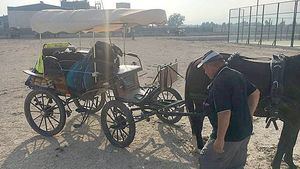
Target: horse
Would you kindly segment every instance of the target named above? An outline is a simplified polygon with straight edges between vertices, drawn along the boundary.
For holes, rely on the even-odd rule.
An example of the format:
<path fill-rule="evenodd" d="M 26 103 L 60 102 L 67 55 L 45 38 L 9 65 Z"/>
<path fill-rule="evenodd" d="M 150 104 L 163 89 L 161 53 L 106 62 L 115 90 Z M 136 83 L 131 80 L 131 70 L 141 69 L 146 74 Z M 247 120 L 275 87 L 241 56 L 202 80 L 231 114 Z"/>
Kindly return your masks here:
<path fill-rule="evenodd" d="M 260 59 L 253 59 L 241 56 L 238 54 L 232 55 L 223 53 L 224 58 L 227 62 L 228 66 L 244 74 L 246 78 L 256 86 L 260 90 L 261 96 L 258 107 L 254 115 L 260 117 L 266 117 L 269 119 L 273 119 L 275 125 L 276 118 L 284 122 L 277 148 L 277 150 L 271 165 L 273 169 L 280 169 L 280 165 L 283 158 L 284 160 L 292 169 L 297 168 L 293 161 L 293 149 L 296 143 L 300 127 L 300 113 L 296 111 L 300 109 L 300 98 L 300 55 L 292 56 L 283 58 L 284 62 L 284 69 L 281 82 L 283 82 L 278 85 L 282 86 L 282 91 L 278 97 L 273 99 L 272 96 L 272 70 L 270 64 L 270 60 Z M 195 93 L 199 96 L 198 100 L 204 101 L 207 93 L 206 88 L 209 85 L 210 81 L 205 74 L 203 69 L 201 68 L 197 70 L 197 75 L 191 73 L 187 72 L 186 77 L 187 81 L 185 90 L 186 96 L 186 103 L 188 110 L 193 108 L 191 105 L 190 93 Z M 189 70 L 193 64 L 197 64 L 197 59 L 189 65 Z M 277 104 L 273 105 L 272 99 L 277 101 Z M 197 135 L 201 136 L 201 132 L 198 131 Z"/>

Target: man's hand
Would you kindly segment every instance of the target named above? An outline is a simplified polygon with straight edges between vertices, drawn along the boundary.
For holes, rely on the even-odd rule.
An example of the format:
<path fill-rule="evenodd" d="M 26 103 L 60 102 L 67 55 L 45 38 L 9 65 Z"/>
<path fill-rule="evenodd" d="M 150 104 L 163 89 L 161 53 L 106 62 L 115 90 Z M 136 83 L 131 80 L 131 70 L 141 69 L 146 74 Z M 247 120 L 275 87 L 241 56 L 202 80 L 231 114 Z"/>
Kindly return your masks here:
<path fill-rule="evenodd" d="M 224 139 L 219 139 L 217 138 L 214 143 L 213 146 L 214 151 L 217 153 L 223 153 L 224 151 L 224 143 L 225 143 Z"/>
<path fill-rule="evenodd" d="M 251 118 L 254 114 L 258 104 L 260 96 L 260 92 L 257 88 L 253 93 L 250 94 L 250 96 L 248 96 L 248 103 L 249 109 L 251 116 Z"/>
<path fill-rule="evenodd" d="M 231 114 L 231 110 L 223 110 L 225 111 L 218 112 L 218 122 L 217 137 L 213 145 L 213 148 L 216 153 L 223 153 L 224 151 L 225 136 L 229 125 Z"/>

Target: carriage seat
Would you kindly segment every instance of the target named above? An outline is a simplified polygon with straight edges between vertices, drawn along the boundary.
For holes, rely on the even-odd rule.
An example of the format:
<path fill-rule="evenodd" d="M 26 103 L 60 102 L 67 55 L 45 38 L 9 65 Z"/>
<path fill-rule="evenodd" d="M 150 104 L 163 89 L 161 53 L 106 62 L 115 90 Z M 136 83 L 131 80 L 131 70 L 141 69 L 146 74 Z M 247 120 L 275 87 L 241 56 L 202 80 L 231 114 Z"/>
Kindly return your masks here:
<path fill-rule="evenodd" d="M 118 87 L 117 88 L 118 98 L 126 102 L 139 103 L 145 94 L 145 91 L 141 88 L 139 83 L 138 78 L 137 72 L 141 71 L 142 70 L 141 66 L 135 65 L 120 65 L 118 70 L 117 75 L 119 79 L 120 83 Z"/>
<path fill-rule="evenodd" d="M 119 75 L 124 75 L 129 74 L 134 72 L 138 72 L 142 70 L 141 66 L 135 65 L 120 65 L 117 73 Z"/>

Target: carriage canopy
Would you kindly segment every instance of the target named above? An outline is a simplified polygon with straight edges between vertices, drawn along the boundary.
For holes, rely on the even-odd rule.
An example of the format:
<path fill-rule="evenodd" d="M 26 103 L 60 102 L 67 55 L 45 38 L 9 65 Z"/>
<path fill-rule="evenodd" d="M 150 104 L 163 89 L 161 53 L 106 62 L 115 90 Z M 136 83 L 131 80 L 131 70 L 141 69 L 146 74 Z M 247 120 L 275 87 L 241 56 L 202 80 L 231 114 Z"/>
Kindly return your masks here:
<path fill-rule="evenodd" d="M 40 11 L 34 14 L 31 20 L 31 24 L 32 30 L 41 33 L 48 32 L 55 33 L 64 32 L 68 33 L 87 32 L 103 32 L 114 31 L 120 29 L 125 23 L 127 26 L 146 25 L 153 24 L 157 24 L 157 25 L 166 23 L 167 19 L 165 11 L 160 9 L 151 9 L 147 10 L 133 9 L 112 9 L 102 10 L 90 9 L 88 10 L 46 10 Z"/>

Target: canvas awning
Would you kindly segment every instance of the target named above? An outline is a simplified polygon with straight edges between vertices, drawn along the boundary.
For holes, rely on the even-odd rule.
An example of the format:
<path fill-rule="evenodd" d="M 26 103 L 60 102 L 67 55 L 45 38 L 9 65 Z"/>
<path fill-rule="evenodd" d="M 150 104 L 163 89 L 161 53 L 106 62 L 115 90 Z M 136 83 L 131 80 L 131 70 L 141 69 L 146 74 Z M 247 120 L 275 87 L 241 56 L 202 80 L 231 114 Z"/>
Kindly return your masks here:
<path fill-rule="evenodd" d="M 55 33 L 64 32 L 68 33 L 87 32 L 99 32 L 112 31 L 122 28 L 124 23 L 128 26 L 145 25 L 153 24 L 157 24 L 157 25 L 166 23 L 167 19 L 165 11 L 160 9 L 139 10 L 137 9 L 114 9 L 102 10 L 91 9 L 87 10 L 45 10 L 35 13 L 31 19 L 31 24 L 32 30 L 41 33 L 48 32 Z"/>

